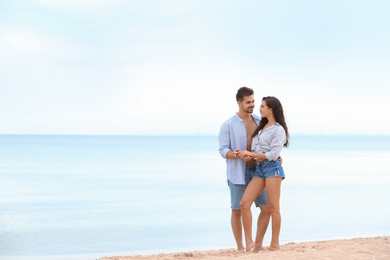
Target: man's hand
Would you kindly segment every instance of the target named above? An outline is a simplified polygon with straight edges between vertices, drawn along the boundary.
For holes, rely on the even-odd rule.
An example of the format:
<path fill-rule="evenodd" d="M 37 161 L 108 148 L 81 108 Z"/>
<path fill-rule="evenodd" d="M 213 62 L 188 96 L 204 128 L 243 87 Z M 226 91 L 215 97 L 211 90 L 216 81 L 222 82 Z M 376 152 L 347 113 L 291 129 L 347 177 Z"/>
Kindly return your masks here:
<path fill-rule="evenodd" d="M 283 160 L 281 156 L 280 157 L 279 155 L 278 160 L 280 163 L 281 165 L 283 162 Z"/>

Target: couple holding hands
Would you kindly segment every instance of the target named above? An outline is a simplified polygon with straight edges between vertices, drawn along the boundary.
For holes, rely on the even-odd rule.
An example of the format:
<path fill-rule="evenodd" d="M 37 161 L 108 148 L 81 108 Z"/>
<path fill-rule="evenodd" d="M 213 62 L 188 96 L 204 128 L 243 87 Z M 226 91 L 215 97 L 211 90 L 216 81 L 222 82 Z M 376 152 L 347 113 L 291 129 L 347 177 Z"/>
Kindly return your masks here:
<path fill-rule="evenodd" d="M 280 250 L 279 238 L 281 223 L 280 204 L 281 182 L 285 177 L 280 154 L 283 148 L 289 145 L 289 135 L 281 103 L 276 97 L 268 96 L 263 98 L 260 108 L 261 117 L 253 114 L 253 110 L 255 106 L 254 91 L 247 87 L 242 87 L 237 91 L 236 98 L 239 109 L 237 113 L 222 124 L 219 134 L 219 151 L 222 157 L 226 159 L 227 167 L 227 180 L 230 191 L 232 213 L 231 218 L 232 231 L 236 241 L 238 252 L 266 250 L 263 246 L 263 239 L 271 218 L 272 221 L 272 236 L 269 250 Z M 251 206 L 254 201 L 260 212 L 257 223 L 257 229 L 255 243 L 252 238 L 252 217 Z M 244 229 L 245 241 L 245 248 L 242 241 L 242 225 Z"/>

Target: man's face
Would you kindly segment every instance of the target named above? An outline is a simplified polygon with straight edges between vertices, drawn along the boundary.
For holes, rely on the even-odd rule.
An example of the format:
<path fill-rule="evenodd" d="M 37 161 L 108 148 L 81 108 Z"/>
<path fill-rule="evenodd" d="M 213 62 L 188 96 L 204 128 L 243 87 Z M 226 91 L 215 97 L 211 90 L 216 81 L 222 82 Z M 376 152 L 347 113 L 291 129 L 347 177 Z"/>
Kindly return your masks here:
<path fill-rule="evenodd" d="M 238 102 L 240 109 L 241 110 L 248 113 L 253 113 L 253 110 L 255 106 L 255 102 L 254 97 L 253 95 L 249 96 L 245 96 L 242 101 L 238 101 Z"/>

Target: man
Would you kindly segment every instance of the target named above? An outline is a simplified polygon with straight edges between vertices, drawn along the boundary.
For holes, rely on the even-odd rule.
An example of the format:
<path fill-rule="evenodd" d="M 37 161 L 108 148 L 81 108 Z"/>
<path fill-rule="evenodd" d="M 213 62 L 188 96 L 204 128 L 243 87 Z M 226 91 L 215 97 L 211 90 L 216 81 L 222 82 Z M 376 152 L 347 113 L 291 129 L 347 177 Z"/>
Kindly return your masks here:
<path fill-rule="evenodd" d="M 227 169 L 227 180 L 230 191 L 232 212 L 231 213 L 231 225 L 233 233 L 237 246 L 237 250 L 240 252 L 253 250 L 258 251 L 264 249 L 262 246 L 263 239 L 268 226 L 271 215 L 267 205 L 267 199 L 265 191 L 255 200 L 255 205 L 260 208 L 260 212 L 257 224 L 256 245 L 261 245 L 253 249 L 254 245 L 253 240 L 246 241 L 245 249 L 242 240 L 242 224 L 240 206 L 240 202 L 246 187 L 252 177 L 255 167 L 255 160 L 251 157 L 241 158 L 234 153 L 235 149 L 246 150 L 251 150 L 252 136 L 260 121 L 260 117 L 252 113 L 255 105 L 254 92 L 251 88 L 246 87 L 242 87 L 237 91 L 236 98 L 239 110 L 236 114 L 223 123 L 220 129 L 219 136 L 219 151 L 222 157 L 226 159 Z"/>

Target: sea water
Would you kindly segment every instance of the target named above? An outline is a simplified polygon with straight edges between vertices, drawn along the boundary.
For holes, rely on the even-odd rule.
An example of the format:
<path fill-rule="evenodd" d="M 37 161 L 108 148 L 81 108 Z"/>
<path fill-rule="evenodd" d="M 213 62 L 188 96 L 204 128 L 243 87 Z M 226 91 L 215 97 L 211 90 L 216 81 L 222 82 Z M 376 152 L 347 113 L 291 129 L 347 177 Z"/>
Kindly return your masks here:
<path fill-rule="evenodd" d="M 94 259 L 105 256 L 143 254 L 229 248 L 234 248 L 235 244 L 230 225 L 230 201 L 226 178 L 225 160 L 218 154 L 218 136 L 67 136 L 33 135 L 0 135 L 0 259 Z M 305 136 L 291 136 L 291 146 L 282 150 L 283 166 L 287 177 L 282 183 L 281 205 L 282 223 L 280 243 L 360 237 L 390 235 L 390 171 L 388 165 L 390 158 L 390 136 Z M 270 227 L 265 238 L 265 245 L 270 244 Z M 260 211 L 253 206 L 254 221 Z"/>

